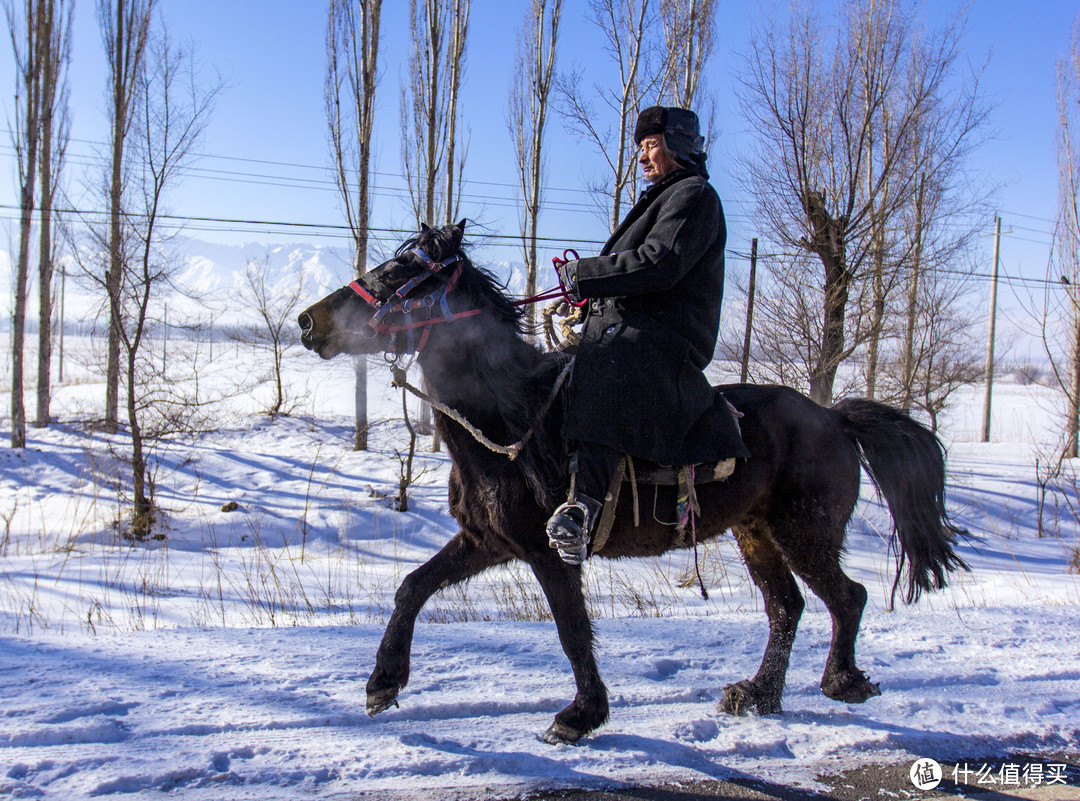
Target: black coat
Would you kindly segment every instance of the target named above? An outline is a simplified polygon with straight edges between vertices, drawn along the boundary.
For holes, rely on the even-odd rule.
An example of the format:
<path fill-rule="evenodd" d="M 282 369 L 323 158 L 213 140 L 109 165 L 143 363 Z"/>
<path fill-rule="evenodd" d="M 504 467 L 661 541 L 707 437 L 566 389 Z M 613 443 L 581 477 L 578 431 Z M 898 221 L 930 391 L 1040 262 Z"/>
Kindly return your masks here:
<path fill-rule="evenodd" d="M 633 456 L 665 464 L 677 465 L 748 455 L 733 418 L 702 372 L 714 356 L 723 292 L 726 227 L 721 202 L 708 180 L 688 170 L 678 170 L 647 189 L 597 256 L 578 260 L 576 272 L 578 293 L 591 301 L 570 384 L 565 432 L 567 439 L 602 443 Z"/>

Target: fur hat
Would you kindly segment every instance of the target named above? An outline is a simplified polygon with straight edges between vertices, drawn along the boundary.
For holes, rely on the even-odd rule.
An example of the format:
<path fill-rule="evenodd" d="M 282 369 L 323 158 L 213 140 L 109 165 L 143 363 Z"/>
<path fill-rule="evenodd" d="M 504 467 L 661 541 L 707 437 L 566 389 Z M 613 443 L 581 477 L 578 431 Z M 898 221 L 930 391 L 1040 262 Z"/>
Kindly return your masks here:
<path fill-rule="evenodd" d="M 701 135 L 698 117 L 692 110 L 676 107 L 653 106 L 643 110 L 639 113 L 634 132 L 634 140 L 636 144 L 649 135 L 664 134 L 666 147 L 683 166 L 694 168 L 703 168 L 707 157 L 704 151 L 704 140 Z"/>

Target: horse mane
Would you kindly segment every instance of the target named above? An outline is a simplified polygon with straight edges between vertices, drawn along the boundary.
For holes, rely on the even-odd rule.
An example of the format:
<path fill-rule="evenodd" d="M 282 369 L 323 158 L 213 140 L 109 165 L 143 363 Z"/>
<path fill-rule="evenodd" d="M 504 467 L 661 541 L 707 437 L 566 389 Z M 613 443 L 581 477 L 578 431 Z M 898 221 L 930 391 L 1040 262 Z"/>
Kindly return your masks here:
<path fill-rule="evenodd" d="M 516 334 L 521 337 L 535 332 L 529 324 L 523 307 L 515 304 L 507 294 L 507 285 L 487 269 L 476 266 L 469 257 L 467 244 L 455 236 L 453 225 L 442 228 L 428 228 L 399 246 L 395 255 L 400 256 L 417 247 L 434 260 L 439 261 L 456 254 L 464 266 L 460 286 L 477 297 L 479 302 L 493 313 L 500 320 L 511 323 Z"/>

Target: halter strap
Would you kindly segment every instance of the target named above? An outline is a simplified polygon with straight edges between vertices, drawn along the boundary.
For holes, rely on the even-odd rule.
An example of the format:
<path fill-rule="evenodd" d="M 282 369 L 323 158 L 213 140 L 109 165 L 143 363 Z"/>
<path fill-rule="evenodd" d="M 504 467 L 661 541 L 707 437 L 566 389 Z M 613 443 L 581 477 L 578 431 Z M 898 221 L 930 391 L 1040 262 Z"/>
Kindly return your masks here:
<path fill-rule="evenodd" d="M 396 352 L 398 332 L 406 332 L 406 353 L 419 353 L 427 343 L 433 325 L 479 314 L 482 310 L 476 309 L 455 313 L 449 307 L 447 296 L 456 286 L 463 271 L 460 255 L 455 254 L 441 261 L 435 262 L 418 246 L 410 251 L 424 262 L 426 272 L 417 275 L 407 281 L 385 300 L 381 300 L 357 279 L 347 286 L 374 309 L 374 313 L 366 324 L 376 333 L 388 333 L 391 338 L 389 352 Z M 419 298 L 409 298 L 409 294 L 426 279 L 435 275 L 444 280 L 444 285 L 435 291 Z M 428 316 L 420 320 L 411 320 L 412 316 L 416 311 L 433 308 L 439 306 L 440 317 Z M 393 312 L 400 312 L 404 318 L 404 323 L 393 325 L 386 324 L 383 319 Z M 459 265 L 448 277 L 441 275 L 443 270 L 453 264 Z M 423 328 L 419 343 L 415 343 L 414 330 Z"/>

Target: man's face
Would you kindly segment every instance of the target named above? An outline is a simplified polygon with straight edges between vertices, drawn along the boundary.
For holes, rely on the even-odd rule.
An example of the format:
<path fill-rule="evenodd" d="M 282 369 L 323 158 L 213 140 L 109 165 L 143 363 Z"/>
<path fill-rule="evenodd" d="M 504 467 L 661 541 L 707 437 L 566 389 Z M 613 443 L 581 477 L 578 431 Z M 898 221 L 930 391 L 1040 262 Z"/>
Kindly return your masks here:
<path fill-rule="evenodd" d="M 678 168 L 677 164 L 667 151 L 664 144 L 664 138 L 662 134 L 644 136 L 639 144 L 639 151 L 638 160 L 643 172 L 645 179 L 651 183 L 655 183 L 667 174 Z"/>

